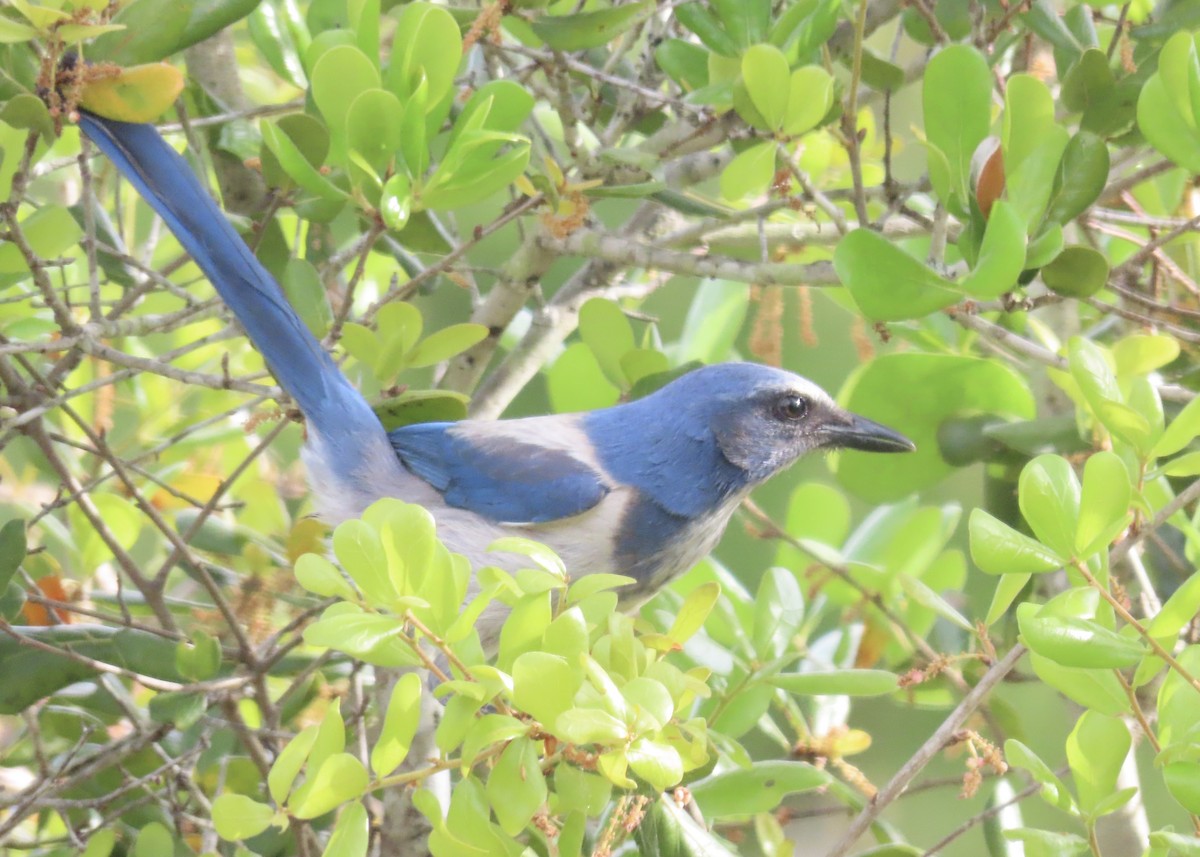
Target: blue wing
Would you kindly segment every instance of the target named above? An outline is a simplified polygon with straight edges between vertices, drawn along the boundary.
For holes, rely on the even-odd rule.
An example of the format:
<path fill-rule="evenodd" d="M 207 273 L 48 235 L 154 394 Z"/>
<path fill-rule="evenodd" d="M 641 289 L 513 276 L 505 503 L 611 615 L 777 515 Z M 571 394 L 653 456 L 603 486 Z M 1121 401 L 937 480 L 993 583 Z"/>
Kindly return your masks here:
<path fill-rule="evenodd" d="M 597 505 L 610 490 L 602 474 L 564 449 L 544 446 L 507 436 L 489 435 L 486 425 L 475 433 L 467 423 L 427 423 L 402 427 L 389 433 L 392 445 L 404 465 L 443 494 L 446 504 L 473 512 L 499 523 L 544 523 L 577 515 Z"/>

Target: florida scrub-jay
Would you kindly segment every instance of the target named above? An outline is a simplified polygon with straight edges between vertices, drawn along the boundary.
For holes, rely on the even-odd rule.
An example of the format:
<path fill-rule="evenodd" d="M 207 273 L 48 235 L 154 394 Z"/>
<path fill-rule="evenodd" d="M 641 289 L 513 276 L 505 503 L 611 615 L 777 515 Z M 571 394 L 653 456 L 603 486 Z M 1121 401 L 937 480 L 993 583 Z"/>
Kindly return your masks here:
<path fill-rule="evenodd" d="M 320 515 L 334 523 L 357 515 L 378 498 L 393 497 L 421 504 L 434 515 L 442 541 L 476 565 L 505 562 L 486 549 L 498 537 L 515 534 L 542 541 L 560 554 L 573 577 L 598 572 L 628 574 L 638 581 L 623 594 L 631 599 L 642 597 L 704 557 L 717 543 L 734 509 L 750 490 L 810 451 L 843 448 L 881 452 L 911 451 L 912 442 L 891 429 L 840 409 L 817 385 L 786 371 L 749 363 L 712 365 L 693 371 L 641 399 L 594 412 L 507 420 L 417 424 L 387 432 L 363 396 L 355 389 L 297 315 L 270 274 L 261 265 L 180 156 L 149 125 L 121 123 L 82 112 L 80 126 L 156 210 L 217 289 L 307 421 L 304 458 Z"/>

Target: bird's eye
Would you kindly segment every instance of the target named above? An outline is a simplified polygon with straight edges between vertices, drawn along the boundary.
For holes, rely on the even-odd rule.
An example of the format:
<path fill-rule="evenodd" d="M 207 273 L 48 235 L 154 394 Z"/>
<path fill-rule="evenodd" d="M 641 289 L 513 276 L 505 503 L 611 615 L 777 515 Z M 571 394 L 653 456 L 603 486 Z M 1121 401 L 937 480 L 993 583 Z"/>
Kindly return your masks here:
<path fill-rule="evenodd" d="M 776 413 L 782 419 L 793 421 L 803 419 L 809 411 L 809 402 L 804 396 L 789 394 L 780 398 L 776 405 Z"/>

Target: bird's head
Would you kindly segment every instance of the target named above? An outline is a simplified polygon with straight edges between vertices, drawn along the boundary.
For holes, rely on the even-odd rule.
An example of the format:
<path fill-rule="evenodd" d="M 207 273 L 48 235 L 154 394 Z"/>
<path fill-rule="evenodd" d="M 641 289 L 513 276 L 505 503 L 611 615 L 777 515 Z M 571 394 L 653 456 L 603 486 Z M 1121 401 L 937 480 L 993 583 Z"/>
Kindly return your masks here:
<path fill-rule="evenodd" d="M 894 430 L 841 408 L 819 386 L 793 373 L 757 364 L 744 363 L 708 366 L 682 377 L 667 387 L 682 410 L 689 410 L 706 424 L 725 458 L 746 473 L 750 482 L 759 482 L 782 470 L 807 453 L 820 450 L 850 449 L 875 452 L 909 452 L 916 448 L 910 440 Z"/>

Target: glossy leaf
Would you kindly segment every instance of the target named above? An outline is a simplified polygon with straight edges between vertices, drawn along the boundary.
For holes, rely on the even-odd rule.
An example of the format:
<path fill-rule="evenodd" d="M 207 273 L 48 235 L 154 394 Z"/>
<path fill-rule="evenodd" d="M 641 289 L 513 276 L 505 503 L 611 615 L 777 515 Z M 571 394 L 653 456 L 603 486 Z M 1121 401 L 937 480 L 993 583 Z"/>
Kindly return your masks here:
<path fill-rule="evenodd" d="M 356 801 L 344 807 L 323 852 L 323 857 L 366 857 L 370 839 L 370 820 L 367 812 L 362 803 Z"/>
<path fill-rule="evenodd" d="M 941 276 L 872 229 L 857 229 L 848 234 L 838 245 L 834 255 L 834 266 L 839 278 L 848 289 L 859 307 L 868 318 L 878 321 L 893 321 L 921 317 L 956 302 L 960 297 Z"/>
<path fill-rule="evenodd" d="M 774 177 L 776 148 L 773 142 L 768 141 L 754 145 L 742 151 L 727 165 L 721 175 L 720 182 L 721 195 L 726 199 L 735 200 L 751 195 L 760 194 L 766 190 Z"/>
<path fill-rule="evenodd" d="M 324 814 L 340 804 L 359 798 L 365 791 L 369 781 L 368 773 L 357 758 L 347 753 L 336 753 L 325 760 L 306 785 L 307 792 L 298 805 L 290 807 L 291 814 L 300 819 L 312 819 Z"/>
<path fill-rule="evenodd" d="M 830 782 L 830 775 L 806 763 L 781 761 L 756 762 L 750 769 L 737 770 L 707 778 L 688 786 L 706 818 L 736 817 L 774 810 L 787 795 L 819 788 Z"/>
<path fill-rule="evenodd" d="M 879 696 L 894 692 L 898 686 L 896 674 L 880 670 L 857 669 L 784 673 L 770 677 L 771 684 L 793 694 L 810 696 L 816 695 Z"/>
<path fill-rule="evenodd" d="M 533 31 L 551 48 L 562 51 L 578 51 L 602 46 L 648 17 L 655 9 L 654 3 L 649 0 L 599 10 L 563 15 L 545 15 L 535 20 L 532 25 Z"/>
<path fill-rule="evenodd" d="M 1018 278 L 1025 266 L 1025 223 L 1011 206 L 1002 199 L 993 204 L 977 261 L 969 275 L 961 281 L 960 286 L 968 294 L 983 298 L 994 298 L 1016 287 Z"/>
<path fill-rule="evenodd" d="M 511 742 L 501 755 L 489 775 L 487 783 L 487 794 L 493 810 L 502 829 L 512 837 L 520 833 L 533 815 L 544 804 L 548 792 L 544 776 L 542 773 L 535 741 L 521 738 Z"/>
<path fill-rule="evenodd" d="M 1051 262 L 1041 269 L 1042 280 L 1050 289 L 1064 296 L 1082 299 L 1096 294 L 1106 286 L 1110 270 L 1108 262 L 1104 255 L 1091 248 L 1080 245 L 1073 245 L 1065 248 Z"/>
<path fill-rule="evenodd" d="M 971 558 L 981 570 L 990 574 L 1031 574 L 1047 572 L 1061 568 L 1064 563 L 1055 553 L 1045 546 L 1013 529 L 982 509 L 972 510 L 969 523 Z"/>
<path fill-rule="evenodd" d="M 1018 608 L 1017 614 L 1023 638 L 1031 650 L 1063 666 L 1086 669 L 1117 669 L 1133 666 L 1147 653 L 1145 647 L 1137 641 L 1113 632 L 1094 622 L 1084 619 L 1053 616 L 1036 615 L 1038 608 L 1030 603 Z"/>
<path fill-rule="evenodd" d="M 1131 496 L 1131 488 L 1128 471 L 1120 458 L 1112 452 L 1102 451 L 1089 457 L 1085 464 L 1075 539 L 1075 549 L 1079 556 L 1086 556 L 1107 545 L 1118 533 L 1113 531 L 1115 527 L 1125 528 Z"/>
<path fill-rule="evenodd" d="M 978 51 L 968 45 L 951 45 L 937 53 L 929 62 L 923 78 L 923 106 L 927 139 L 946 159 L 948 173 L 941 177 L 931 170 L 935 190 L 944 203 L 956 210 L 965 211 L 967 206 L 971 158 L 980 142 L 987 136 L 991 120 L 992 78 L 986 61 Z"/>
<path fill-rule="evenodd" d="M 789 71 L 787 59 L 777 47 L 769 44 L 752 45 L 742 56 L 741 63 L 742 78 L 750 98 L 758 112 L 765 121 L 768 130 L 780 131 L 789 115 Z"/>
<path fill-rule="evenodd" d="M 420 721 L 422 677 L 419 673 L 411 672 L 402 675 L 397 679 L 387 706 L 384 722 L 372 748 L 370 759 L 372 769 L 378 777 L 386 776 L 396 769 L 407 756 Z"/>
<path fill-rule="evenodd" d="M 211 814 L 215 830 L 223 840 L 240 840 L 252 838 L 267 829 L 274 817 L 274 810 L 269 806 L 237 793 L 226 792 L 213 799 Z"/>
<path fill-rule="evenodd" d="M 77 243 L 83 235 L 81 228 L 67 209 L 57 205 L 44 205 L 20 221 L 20 228 L 32 251 L 42 259 L 55 259 Z M 0 274 L 22 273 L 28 270 L 27 263 L 16 244 L 10 241 L 0 242 Z"/>
<path fill-rule="evenodd" d="M 1018 497 L 1022 515 L 1040 541 L 1061 556 L 1071 556 L 1074 549 L 1076 525 L 1079 516 L 1080 498 L 1080 487 L 1077 477 L 1067 460 L 1058 455 L 1043 455 L 1035 458 L 1024 467 L 1020 475 Z"/>
<path fill-rule="evenodd" d="M 282 805 L 286 802 L 296 778 L 316 743 L 320 726 L 312 725 L 304 728 L 290 741 L 277 756 L 269 772 L 267 782 L 270 795 L 277 804 Z"/>
<path fill-rule="evenodd" d="M 1067 759 L 1070 766 L 1080 807 L 1084 812 L 1091 813 L 1116 791 L 1118 776 L 1131 744 L 1129 730 L 1121 719 L 1086 710 L 1076 723 L 1066 742 Z"/>

